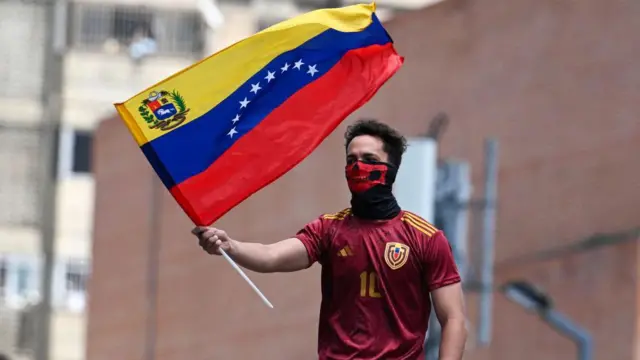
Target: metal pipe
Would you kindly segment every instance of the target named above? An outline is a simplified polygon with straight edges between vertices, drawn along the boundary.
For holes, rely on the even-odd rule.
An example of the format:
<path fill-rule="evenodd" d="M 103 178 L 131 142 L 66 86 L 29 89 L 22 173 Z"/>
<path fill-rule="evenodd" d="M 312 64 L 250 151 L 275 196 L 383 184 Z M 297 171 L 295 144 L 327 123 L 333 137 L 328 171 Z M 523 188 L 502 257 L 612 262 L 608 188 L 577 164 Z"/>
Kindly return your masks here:
<path fill-rule="evenodd" d="M 540 315 L 542 319 L 559 333 L 571 339 L 576 344 L 578 352 L 578 360 L 593 360 L 593 340 L 589 332 L 585 329 L 572 322 L 572 321 L 562 314 L 552 309 L 545 311 L 541 311 Z"/>
<path fill-rule="evenodd" d="M 36 331 L 36 340 L 34 354 L 36 360 L 50 360 L 50 333 L 52 310 L 52 288 L 55 258 L 55 237 L 57 197 L 57 175 L 58 135 L 60 127 L 62 112 L 62 97 L 65 41 L 66 37 L 66 14 L 67 4 L 66 0 L 44 1 L 46 26 L 44 59 L 44 69 L 41 98 L 43 116 L 41 126 L 42 195 L 41 202 L 41 217 L 40 221 L 42 262 L 40 287 L 41 295 L 38 310 L 38 325 Z"/>
<path fill-rule="evenodd" d="M 147 317 L 145 347 L 145 354 L 144 359 L 149 360 L 155 360 L 156 356 L 157 322 L 157 304 L 158 292 L 159 262 L 161 243 L 160 219 L 162 212 L 162 198 L 160 181 L 156 176 L 155 172 L 151 171 L 151 175 L 149 221 L 148 253 L 147 276 Z"/>
<path fill-rule="evenodd" d="M 481 345 L 487 345 L 491 342 L 492 328 L 493 277 L 496 208 L 497 198 L 498 164 L 498 142 L 493 139 L 488 139 L 485 143 L 485 183 L 484 189 L 485 205 L 483 221 L 482 254 L 481 285 L 482 285 L 480 301 L 478 332 L 478 343 Z"/>
<path fill-rule="evenodd" d="M 425 360 L 439 360 L 439 354 L 440 344 L 442 336 L 442 330 L 439 322 L 437 319 L 434 309 L 432 309 L 429 321 L 428 336 L 425 342 Z"/>

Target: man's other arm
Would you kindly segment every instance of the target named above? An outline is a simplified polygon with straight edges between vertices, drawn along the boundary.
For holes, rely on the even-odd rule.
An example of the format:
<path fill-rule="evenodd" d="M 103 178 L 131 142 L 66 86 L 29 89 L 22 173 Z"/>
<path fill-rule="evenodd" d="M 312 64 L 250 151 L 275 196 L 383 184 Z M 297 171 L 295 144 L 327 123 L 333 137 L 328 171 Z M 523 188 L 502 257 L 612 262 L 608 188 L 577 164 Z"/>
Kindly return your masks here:
<path fill-rule="evenodd" d="M 467 334 L 463 294 L 460 282 L 439 288 L 431 292 L 435 312 L 442 329 L 440 347 L 439 360 L 462 360 Z"/>
<path fill-rule="evenodd" d="M 449 242 L 442 231 L 437 231 L 427 242 L 427 264 L 429 280 L 429 289 L 433 302 L 434 309 L 438 320 L 442 328 L 439 360 L 462 360 L 467 335 L 464 302 L 461 280 Z"/>

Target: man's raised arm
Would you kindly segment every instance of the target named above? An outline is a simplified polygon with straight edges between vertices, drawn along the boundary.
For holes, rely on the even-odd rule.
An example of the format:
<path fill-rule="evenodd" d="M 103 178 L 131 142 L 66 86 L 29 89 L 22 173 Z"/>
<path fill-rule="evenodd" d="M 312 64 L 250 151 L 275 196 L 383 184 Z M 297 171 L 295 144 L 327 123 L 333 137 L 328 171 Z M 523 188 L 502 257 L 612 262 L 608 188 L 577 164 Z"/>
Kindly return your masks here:
<path fill-rule="evenodd" d="M 309 256 L 305 246 L 299 238 L 290 238 L 271 244 L 265 244 L 245 242 L 238 241 L 230 238 L 225 231 L 210 227 L 197 227 L 191 232 L 198 237 L 200 246 L 209 254 L 221 255 L 220 249 L 224 250 L 231 257 L 241 266 L 250 270 L 262 273 L 285 272 L 291 272 L 301 270 L 309 267 L 310 263 Z"/>

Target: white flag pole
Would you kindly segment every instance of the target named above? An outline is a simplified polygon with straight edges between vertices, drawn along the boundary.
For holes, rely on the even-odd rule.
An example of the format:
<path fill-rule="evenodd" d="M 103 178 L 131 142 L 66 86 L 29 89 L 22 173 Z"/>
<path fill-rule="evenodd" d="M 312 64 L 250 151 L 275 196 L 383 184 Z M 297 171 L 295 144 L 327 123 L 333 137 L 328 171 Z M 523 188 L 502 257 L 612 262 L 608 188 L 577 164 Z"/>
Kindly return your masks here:
<path fill-rule="evenodd" d="M 266 305 L 271 308 L 275 308 L 272 304 L 266 297 L 249 278 L 244 272 L 236 263 L 223 249 L 219 249 L 222 255 L 225 259 L 239 274 L 251 287 L 259 296 Z"/>

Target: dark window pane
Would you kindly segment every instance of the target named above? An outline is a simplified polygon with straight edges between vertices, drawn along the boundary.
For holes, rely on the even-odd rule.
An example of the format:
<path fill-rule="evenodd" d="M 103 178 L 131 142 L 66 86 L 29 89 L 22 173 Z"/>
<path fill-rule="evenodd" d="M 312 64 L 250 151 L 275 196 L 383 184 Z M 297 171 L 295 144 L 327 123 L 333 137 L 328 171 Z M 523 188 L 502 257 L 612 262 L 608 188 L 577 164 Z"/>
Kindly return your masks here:
<path fill-rule="evenodd" d="M 73 166 L 72 171 L 75 173 L 87 173 L 91 172 L 92 146 L 93 134 L 88 132 L 78 132 L 74 132 Z"/>

